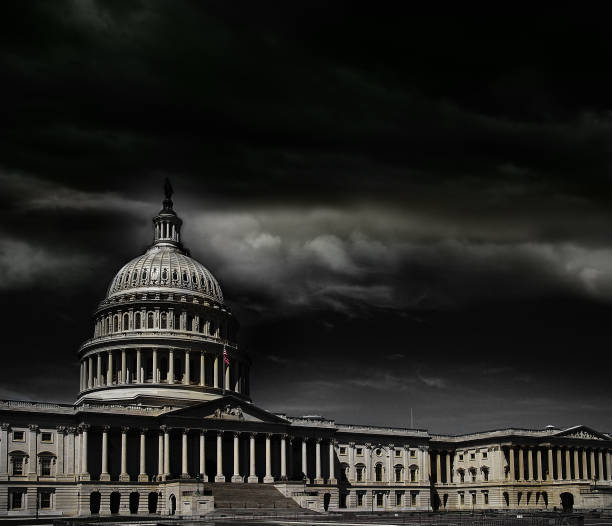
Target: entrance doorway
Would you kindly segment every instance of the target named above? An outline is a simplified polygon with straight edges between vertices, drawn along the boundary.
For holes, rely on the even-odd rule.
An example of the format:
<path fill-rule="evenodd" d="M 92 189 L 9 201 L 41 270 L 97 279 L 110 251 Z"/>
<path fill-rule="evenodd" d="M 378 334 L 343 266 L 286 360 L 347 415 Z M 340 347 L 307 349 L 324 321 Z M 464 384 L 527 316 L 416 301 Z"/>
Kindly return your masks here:
<path fill-rule="evenodd" d="M 560 494 L 562 509 L 563 507 L 563 512 L 568 512 L 566 513 L 572 512 L 574 503 L 574 498 L 572 493 L 567 492 Z"/>
<path fill-rule="evenodd" d="M 101 496 L 100 492 L 96 491 L 95 491 L 90 494 L 90 511 L 92 515 L 97 514 L 99 514 L 100 508 Z"/>
<path fill-rule="evenodd" d="M 113 514 L 118 514 L 119 512 L 120 507 L 121 495 L 119 492 L 112 492 L 110 496 L 110 513 Z"/>

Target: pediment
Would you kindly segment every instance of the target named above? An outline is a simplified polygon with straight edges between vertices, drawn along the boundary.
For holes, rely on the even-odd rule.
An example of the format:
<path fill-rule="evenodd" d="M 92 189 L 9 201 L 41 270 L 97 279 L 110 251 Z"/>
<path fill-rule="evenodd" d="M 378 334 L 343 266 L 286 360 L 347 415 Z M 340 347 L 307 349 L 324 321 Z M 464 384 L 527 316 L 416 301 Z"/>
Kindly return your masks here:
<path fill-rule="evenodd" d="M 238 422 L 285 424 L 288 423 L 285 419 L 238 398 L 229 395 L 214 400 L 183 408 L 177 409 L 163 415 L 168 416 L 195 419 L 201 419 L 215 421 Z"/>
<path fill-rule="evenodd" d="M 561 437 L 582 439 L 587 440 L 610 440 L 611 438 L 607 435 L 591 428 L 587 426 L 581 425 L 579 426 L 575 426 L 561 431 L 555 434 L 555 436 Z"/>

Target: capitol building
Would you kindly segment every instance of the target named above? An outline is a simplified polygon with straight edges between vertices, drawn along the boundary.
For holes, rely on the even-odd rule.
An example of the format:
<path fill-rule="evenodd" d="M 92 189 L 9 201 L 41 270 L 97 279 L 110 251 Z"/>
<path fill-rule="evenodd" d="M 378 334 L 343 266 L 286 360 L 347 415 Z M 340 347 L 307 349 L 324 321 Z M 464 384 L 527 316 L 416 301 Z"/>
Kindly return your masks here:
<path fill-rule="evenodd" d="M 93 316 L 92 337 L 77 350 L 80 363 L 79 389 L 74 404 L 0 400 L 0 516 L 174 515 L 191 517 L 230 507 L 306 508 L 318 511 L 332 510 L 369 511 L 506 509 L 521 510 L 585 510 L 612 507 L 612 435 L 581 425 L 562 430 L 548 425 L 540 429 L 508 428 L 461 435 L 437 435 L 426 430 L 341 423 L 318 416 L 292 416 L 270 412 L 256 404 L 251 397 L 249 352 L 236 344 L 239 324 L 225 300 L 219 283 L 207 268 L 191 257 L 181 241 L 181 220 L 174 210 L 169 184 L 162 209 L 153 220 L 153 242 L 148 250 L 119 269 Z"/>

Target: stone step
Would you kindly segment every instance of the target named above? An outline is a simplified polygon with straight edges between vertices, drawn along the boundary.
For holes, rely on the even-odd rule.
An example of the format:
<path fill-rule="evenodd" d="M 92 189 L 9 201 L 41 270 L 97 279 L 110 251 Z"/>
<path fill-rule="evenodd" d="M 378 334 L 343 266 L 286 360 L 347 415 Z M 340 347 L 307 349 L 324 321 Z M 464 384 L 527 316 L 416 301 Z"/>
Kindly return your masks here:
<path fill-rule="evenodd" d="M 252 484 L 218 483 L 210 484 L 204 484 L 204 489 L 211 492 L 215 500 L 215 507 L 227 509 L 259 509 L 263 508 L 272 509 L 300 509 L 299 505 L 292 499 L 286 497 L 272 485 L 259 483 Z"/>

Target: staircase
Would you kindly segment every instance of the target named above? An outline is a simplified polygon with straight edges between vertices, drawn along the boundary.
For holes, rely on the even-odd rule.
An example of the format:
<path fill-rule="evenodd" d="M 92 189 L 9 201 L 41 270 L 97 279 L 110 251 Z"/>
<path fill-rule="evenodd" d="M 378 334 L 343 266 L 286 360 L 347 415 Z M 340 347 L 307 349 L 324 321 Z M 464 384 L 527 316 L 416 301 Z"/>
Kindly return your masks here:
<path fill-rule="evenodd" d="M 297 510 L 302 509 L 293 499 L 286 497 L 271 484 L 256 484 L 216 483 L 213 484 L 205 484 L 205 489 L 211 491 L 215 501 L 215 508 L 220 509 L 230 509 L 234 510 L 245 509 L 290 509 Z"/>

